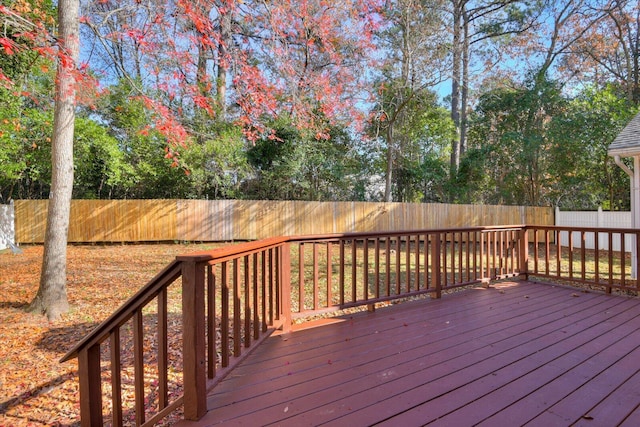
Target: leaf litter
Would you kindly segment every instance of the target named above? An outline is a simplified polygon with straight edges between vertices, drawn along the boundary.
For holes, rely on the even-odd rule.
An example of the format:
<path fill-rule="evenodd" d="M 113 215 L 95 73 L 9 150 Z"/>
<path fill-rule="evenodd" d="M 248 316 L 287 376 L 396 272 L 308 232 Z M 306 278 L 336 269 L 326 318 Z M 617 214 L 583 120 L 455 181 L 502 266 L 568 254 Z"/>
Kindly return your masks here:
<path fill-rule="evenodd" d="M 44 316 L 27 313 L 25 309 L 37 292 L 43 252 L 42 246 L 22 246 L 23 252 L 15 255 L 10 251 L 0 252 L 0 426 L 58 426 L 79 425 L 79 396 L 76 360 L 60 364 L 59 359 L 89 332 L 153 277 L 178 254 L 213 248 L 216 244 L 145 244 L 115 245 L 69 245 L 67 252 L 67 291 L 71 309 L 59 322 L 49 323 Z M 134 398 L 123 392 L 123 400 Z M 169 337 L 170 342 L 177 341 L 177 337 Z"/>

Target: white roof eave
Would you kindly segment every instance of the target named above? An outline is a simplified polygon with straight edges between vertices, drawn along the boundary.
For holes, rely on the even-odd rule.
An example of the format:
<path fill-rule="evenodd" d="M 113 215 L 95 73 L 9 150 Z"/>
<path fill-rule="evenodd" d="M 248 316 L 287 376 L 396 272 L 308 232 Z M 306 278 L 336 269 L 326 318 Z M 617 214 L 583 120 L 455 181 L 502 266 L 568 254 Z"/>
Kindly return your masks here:
<path fill-rule="evenodd" d="M 608 151 L 608 155 L 612 157 L 618 156 L 623 157 L 631 157 L 640 156 L 640 148 L 636 147 L 634 148 L 629 148 L 609 149 Z"/>

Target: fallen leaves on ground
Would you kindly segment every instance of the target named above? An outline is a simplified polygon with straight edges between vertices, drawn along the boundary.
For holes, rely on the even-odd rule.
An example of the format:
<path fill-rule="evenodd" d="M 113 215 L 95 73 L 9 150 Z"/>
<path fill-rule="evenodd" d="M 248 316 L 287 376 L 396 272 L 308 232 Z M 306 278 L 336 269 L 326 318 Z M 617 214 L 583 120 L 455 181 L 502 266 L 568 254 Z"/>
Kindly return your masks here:
<path fill-rule="evenodd" d="M 27 313 L 26 308 L 37 292 L 43 251 L 42 246 L 25 246 L 21 254 L 14 254 L 9 251 L 0 251 L 0 426 L 63 426 L 79 424 L 79 399 L 76 360 L 60 364 L 59 359 L 84 336 L 108 316 L 173 259 L 178 254 L 211 248 L 215 245 L 146 244 L 142 245 L 69 245 L 67 253 L 67 278 L 68 296 L 71 309 L 59 322 L 49 323 L 44 316 Z"/>

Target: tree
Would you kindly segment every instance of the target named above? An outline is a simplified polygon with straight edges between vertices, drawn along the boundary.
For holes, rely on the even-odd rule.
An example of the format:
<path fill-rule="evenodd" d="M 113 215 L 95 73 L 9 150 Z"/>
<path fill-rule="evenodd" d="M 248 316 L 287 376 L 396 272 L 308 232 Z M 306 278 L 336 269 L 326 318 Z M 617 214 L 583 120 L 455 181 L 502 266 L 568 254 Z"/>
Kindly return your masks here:
<path fill-rule="evenodd" d="M 629 178 L 607 153 L 609 145 L 639 110 L 627 97 L 626 88 L 611 84 L 601 89 L 591 86 L 584 89 L 569 103 L 565 114 L 554 117 L 550 129 L 551 137 L 557 141 L 551 155 L 555 158 L 550 172 L 560 178 L 554 197 L 558 205 L 564 208 L 579 210 L 593 210 L 599 207 L 611 210 L 626 210 L 630 208 Z"/>
<path fill-rule="evenodd" d="M 79 50 L 78 16 L 79 10 L 78 0 L 58 0 L 58 37 L 60 53 L 56 78 L 56 93 L 52 143 L 52 172 L 51 195 L 49 200 L 42 269 L 39 289 L 29 308 L 32 311 L 45 314 L 50 321 L 57 320 L 64 312 L 68 311 L 68 304 L 66 288 L 66 250 L 73 182 L 73 141 L 76 100 L 76 66 Z"/>
<path fill-rule="evenodd" d="M 452 176 L 456 175 L 460 163 L 460 159 L 467 147 L 466 137 L 467 131 L 467 112 L 469 101 L 469 94 L 472 76 L 470 71 L 475 63 L 479 69 L 491 69 L 504 58 L 495 58 L 495 52 L 500 52 L 500 48 L 490 51 L 493 55 L 485 59 L 485 65 L 474 62 L 474 54 L 478 54 L 487 42 L 511 42 L 509 37 L 524 33 L 532 26 L 538 6 L 537 1 L 521 0 L 487 0 L 483 1 L 461 0 L 451 0 L 451 85 L 452 89 L 450 101 L 451 109 L 451 118 L 456 126 L 456 137 L 452 139 L 451 156 L 451 166 Z"/>
<path fill-rule="evenodd" d="M 134 91 L 128 79 L 124 79 L 109 88 L 106 95 L 102 96 L 92 114 L 107 126 L 109 135 L 117 140 L 122 157 L 122 167 L 119 173 L 118 186 L 113 189 L 113 197 L 122 198 L 165 198 L 186 197 L 189 193 L 189 180 L 185 166 L 181 164 L 179 153 L 174 152 L 154 120 L 152 113 L 146 107 L 143 97 L 131 97 Z"/>
<path fill-rule="evenodd" d="M 383 95 L 382 103 L 386 103 L 388 111 L 396 111 L 396 116 L 386 121 L 386 116 L 375 124 L 378 129 L 382 130 L 385 138 L 386 162 L 386 172 L 385 201 L 417 202 L 426 199 L 432 200 L 436 199 L 441 200 L 440 195 L 434 196 L 429 189 L 434 187 L 433 179 L 436 175 L 446 181 L 448 174 L 440 175 L 440 163 L 449 153 L 449 145 L 454 133 L 454 125 L 443 108 L 437 106 L 435 93 L 425 89 L 411 93 L 405 100 L 400 110 L 392 103 L 399 99 L 400 93 L 392 88 L 389 92 L 391 100 Z M 387 192 L 392 193 L 393 199 L 389 198 Z M 435 171 L 430 171 L 428 167 L 433 167 Z"/>
<path fill-rule="evenodd" d="M 75 168 L 73 197 L 80 199 L 108 199 L 120 194 L 120 191 L 124 186 L 129 166 L 126 162 L 125 154 L 121 149 L 117 139 L 110 135 L 106 127 L 89 118 L 80 116 L 76 118 L 74 144 L 74 164 Z"/>
<path fill-rule="evenodd" d="M 382 137 L 386 146 L 386 160 L 384 201 L 392 202 L 392 188 L 394 181 L 400 184 L 399 193 L 403 193 L 407 176 L 395 180 L 397 173 L 407 172 L 405 156 L 410 156 L 416 152 L 414 141 L 411 141 L 411 123 L 415 123 L 422 110 L 431 108 L 435 102 L 435 96 L 431 89 L 442 80 L 443 69 L 441 65 L 446 54 L 445 45 L 441 37 L 443 25 L 441 12 L 442 1 L 398 0 L 389 3 L 383 14 L 386 24 L 377 34 L 378 45 L 385 55 L 376 84 L 378 87 L 376 104 L 372 111 L 374 135 Z"/>
<path fill-rule="evenodd" d="M 574 77 L 576 64 L 575 57 L 572 53 L 584 40 L 586 35 L 603 17 L 603 12 L 593 7 L 585 0 L 545 1 L 541 15 L 532 30 L 530 37 L 515 47 L 525 59 L 526 71 L 535 73 L 535 78 L 542 82 L 546 79 L 551 77 L 550 73 L 554 72 L 556 81 L 566 83 Z"/>
<path fill-rule="evenodd" d="M 513 88 L 503 87 L 484 94 L 479 101 L 472 133 L 474 145 L 489 155 L 484 164 L 485 172 L 490 175 L 491 185 L 495 189 L 489 203 L 541 206 L 552 204 L 551 193 L 560 178 L 551 172 L 554 161 L 553 153 L 558 142 L 552 138 L 550 130 L 552 119 L 564 113 L 566 101 L 562 96 L 557 83 L 552 81 L 541 82 L 534 76 L 524 85 Z"/>
<path fill-rule="evenodd" d="M 270 123 L 269 127 L 275 130 L 275 134 L 267 132 L 247 150 L 248 163 L 253 167 L 253 172 L 243 183 L 242 193 L 244 198 L 255 199 L 310 200 L 350 200 L 358 194 L 358 186 L 362 184 L 361 173 L 364 155 L 355 148 L 348 130 L 340 127 L 331 127 L 329 138 L 319 138 L 312 132 L 299 129 L 290 121 L 281 116 L 276 123 Z"/>
<path fill-rule="evenodd" d="M 269 126 L 275 133 L 265 133 L 248 151 L 248 161 L 256 170 L 256 178 L 246 182 L 245 192 L 250 198 L 280 200 L 303 199 L 304 187 L 302 176 L 303 151 L 301 141 L 303 137 L 298 129 L 289 121 L 282 117 L 276 122 Z"/>
<path fill-rule="evenodd" d="M 14 199 L 19 192 L 19 188 L 16 188 L 16 182 L 20 180 L 27 165 L 27 159 L 20 135 L 23 130 L 21 116 L 23 111 L 20 97 L 13 96 L 12 91 L 4 88 L 0 88 L 0 100 L 3 107 L 0 111 L 0 162 L 3 166 L 0 170 L 0 199 L 5 200 Z"/>
<path fill-rule="evenodd" d="M 635 105 L 640 105 L 640 4 L 636 1 L 623 0 L 608 2 L 591 12 L 599 17 L 590 23 L 582 20 L 578 23 L 582 35 L 573 47 L 571 56 L 565 61 L 564 66 L 567 71 L 604 88 L 607 83 L 614 83 L 624 90 L 627 100 Z"/>
<path fill-rule="evenodd" d="M 108 1 L 87 3 L 86 24 L 93 34 L 96 50 L 101 52 L 100 58 L 114 59 L 121 77 L 127 78 L 136 92 L 133 96 L 143 97 L 155 117 L 156 126 L 173 146 L 182 147 L 189 133 L 202 143 L 210 136 L 196 133 L 204 127 L 195 125 L 203 120 L 202 112 L 241 124 L 247 138 L 251 140 L 261 137 L 265 123 L 272 121 L 282 114 L 288 116 L 299 127 L 312 128 L 319 134 L 325 133 L 325 118 L 331 122 L 357 118 L 355 93 L 364 74 L 362 64 L 369 58 L 371 31 L 377 26 L 375 17 L 381 0 L 351 0 L 337 4 L 318 0 L 308 1 L 255 1 L 207 0 L 197 3 L 181 0 L 168 4 L 162 1 L 138 2 L 132 0 L 123 2 Z"/>
<path fill-rule="evenodd" d="M 222 199 L 241 198 L 242 194 L 240 190 L 241 185 L 250 175 L 250 167 L 247 154 L 247 144 L 239 127 L 229 123 L 216 122 L 211 124 L 207 137 L 197 144 L 191 144 L 181 152 L 181 163 L 188 173 L 189 190 L 186 196 L 190 198 Z"/>
<path fill-rule="evenodd" d="M 47 108 L 50 98 L 49 88 L 50 60 L 47 56 L 49 39 L 47 28 L 54 23 L 53 10 L 50 4 L 16 2 L 11 9 L 4 0 L 0 4 L 0 23 L 5 30 L 0 36 L 0 124 L 0 198 L 7 200 L 18 197 L 27 197 L 40 189 L 22 187 L 19 182 L 33 181 L 27 172 L 40 153 L 40 139 L 28 140 L 27 136 L 33 129 L 34 116 L 39 116 L 35 106 Z M 36 162 L 39 174 L 45 169 L 41 162 Z"/>

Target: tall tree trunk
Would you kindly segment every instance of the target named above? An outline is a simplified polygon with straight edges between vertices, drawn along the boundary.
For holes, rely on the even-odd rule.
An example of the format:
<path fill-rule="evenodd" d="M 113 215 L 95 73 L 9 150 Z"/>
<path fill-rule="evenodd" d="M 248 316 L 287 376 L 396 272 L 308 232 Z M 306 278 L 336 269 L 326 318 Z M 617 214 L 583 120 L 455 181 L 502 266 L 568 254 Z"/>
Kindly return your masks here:
<path fill-rule="evenodd" d="M 459 138 L 460 151 L 459 149 L 458 167 L 459 165 L 459 161 L 466 150 L 467 146 L 466 136 L 467 132 L 467 114 L 468 102 L 469 80 L 470 45 L 469 24 L 469 19 L 467 11 L 463 11 L 463 30 L 462 53 L 462 81 L 459 123 L 460 134 Z"/>
<path fill-rule="evenodd" d="M 462 34 L 461 27 L 462 9 L 464 4 L 463 0 L 453 0 L 453 28 L 452 65 L 452 83 L 451 106 L 451 117 L 456 129 L 456 135 L 452 141 L 451 160 L 451 177 L 453 178 L 457 171 L 459 166 L 460 154 L 460 89 L 461 57 L 462 53 L 461 44 Z"/>
<path fill-rule="evenodd" d="M 218 58 L 216 82 L 216 100 L 218 105 L 220 117 L 222 120 L 226 120 L 227 110 L 226 91 L 227 93 L 227 79 L 229 59 L 228 46 L 231 42 L 231 27 L 232 19 L 231 10 L 227 10 L 220 18 L 221 41 L 218 45 Z"/>
<path fill-rule="evenodd" d="M 386 172 L 385 189 L 384 202 L 393 202 L 391 188 L 392 187 L 393 161 L 394 154 L 393 149 L 393 124 L 391 121 L 388 125 L 386 134 L 387 146 L 387 163 Z"/>
<path fill-rule="evenodd" d="M 202 42 L 198 42 L 198 52 L 196 74 L 196 78 L 199 95 L 205 99 L 209 99 L 210 93 L 208 86 L 209 77 L 207 73 L 207 49 Z M 205 142 L 206 138 L 204 130 L 206 127 L 208 112 L 202 108 L 197 108 L 195 115 L 197 132 L 195 132 L 195 138 L 197 143 L 202 146 Z M 201 40 L 203 36 L 201 32 L 196 32 L 199 40 Z"/>
<path fill-rule="evenodd" d="M 30 305 L 30 311 L 45 314 L 50 321 L 56 320 L 69 309 L 67 297 L 66 279 L 67 243 L 73 182 L 73 142 L 75 115 L 75 97 L 76 89 L 74 72 L 79 50 L 78 18 L 79 0 L 58 0 L 58 7 L 60 55 L 57 69 L 55 93 L 55 104 L 52 146 L 52 179 L 44 247 L 43 262 L 38 293 Z"/>

